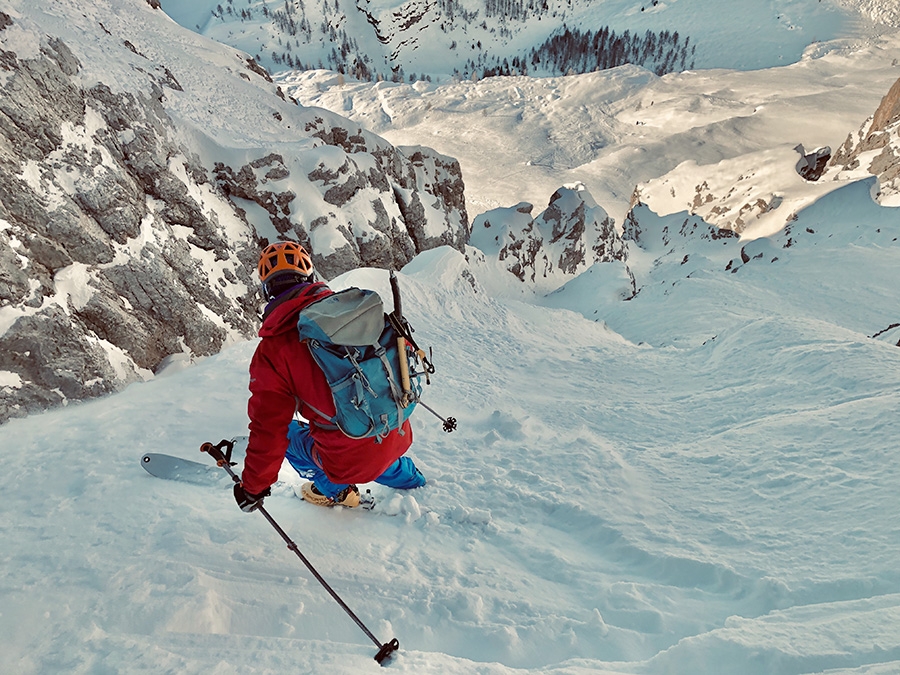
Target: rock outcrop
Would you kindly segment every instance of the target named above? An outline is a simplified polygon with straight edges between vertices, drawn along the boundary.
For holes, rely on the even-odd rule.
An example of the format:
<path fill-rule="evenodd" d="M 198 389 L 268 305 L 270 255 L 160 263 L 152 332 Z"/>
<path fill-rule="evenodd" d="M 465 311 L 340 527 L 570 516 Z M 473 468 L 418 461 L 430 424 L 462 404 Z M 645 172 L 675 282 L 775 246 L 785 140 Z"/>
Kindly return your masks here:
<path fill-rule="evenodd" d="M 821 178 L 826 169 L 832 153 L 830 146 L 821 147 L 809 153 L 806 152 L 803 145 L 799 144 L 795 148 L 801 157 L 796 166 L 797 173 L 806 180 L 815 182 Z"/>
<path fill-rule="evenodd" d="M 4 50 L 0 67 L 6 75 L 0 105 L 0 243 L 3 253 L 0 294 L 3 307 L 0 367 L 18 386 L 3 388 L 0 420 L 64 402 L 110 392 L 151 372 L 166 356 L 187 351 L 195 355 L 209 355 L 220 349 L 229 334 L 251 335 L 255 304 L 246 270 L 249 238 L 235 248 L 219 229 L 214 212 L 204 212 L 189 194 L 189 185 L 175 173 L 204 177 L 205 171 L 170 138 L 168 117 L 159 101 L 168 82 L 155 83 L 149 95 L 114 92 L 101 82 L 85 90 L 74 79 L 81 67 L 66 44 L 51 37 L 42 37 L 38 56 L 24 60 Z M 222 261 L 221 277 L 244 282 L 240 293 L 229 295 L 203 268 L 192 247 Z"/>
<path fill-rule="evenodd" d="M 473 222 L 470 244 L 486 253 L 496 255 L 509 271 L 523 281 L 535 281 L 560 275 L 575 276 L 597 262 L 624 261 L 626 257 L 625 247 L 617 231 L 613 220 L 602 207 L 598 206 L 584 186 L 561 187 L 551 197 L 547 208 L 534 219 L 531 215 L 534 206 L 524 202 L 509 208 L 495 209 L 479 216 Z"/>
<path fill-rule="evenodd" d="M 867 173 L 878 177 L 880 185 L 879 201 L 886 205 L 900 205 L 900 79 L 890 89 L 875 112 L 861 127 L 857 132 L 849 134 L 847 139 L 835 153 L 830 163 L 829 175 L 837 179 L 846 178 Z"/>
<path fill-rule="evenodd" d="M 397 269 L 422 250 L 447 243 L 462 251 L 469 231 L 459 163 L 425 148 L 402 150 L 326 111 L 304 111 L 278 97 L 278 104 L 299 111 L 289 113 L 297 130 L 284 146 L 225 148 L 182 120 L 176 121 L 167 106 L 169 96 L 190 96 L 172 72 L 100 23 L 96 37 L 138 62 L 132 82 L 108 84 L 83 74 L 84 65 L 65 41 L 0 12 L 0 420 L 115 391 L 129 383 L 147 378 L 175 354 L 190 358 L 217 353 L 228 342 L 256 335 L 259 299 L 254 271 L 258 249 L 275 238 L 298 240 L 310 249 L 320 275 L 327 279 L 362 265 Z M 252 59 L 240 59 L 242 80 L 259 79 L 261 100 L 280 94 Z"/>

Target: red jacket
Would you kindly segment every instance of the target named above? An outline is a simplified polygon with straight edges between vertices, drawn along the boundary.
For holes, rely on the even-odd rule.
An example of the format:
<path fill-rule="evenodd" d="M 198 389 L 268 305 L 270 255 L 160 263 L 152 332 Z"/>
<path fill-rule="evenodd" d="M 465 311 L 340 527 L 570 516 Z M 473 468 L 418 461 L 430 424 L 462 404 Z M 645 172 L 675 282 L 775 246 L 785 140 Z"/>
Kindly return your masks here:
<path fill-rule="evenodd" d="M 304 406 L 304 402 L 328 415 L 335 415 L 335 408 L 330 389 L 324 375 L 313 359 L 306 343 L 299 340 L 296 326 L 299 311 L 312 302 L 332 294 L 325 284 L 319 283 L 310 288 L 306 286 L 270 311 L 265 317 L 259 333 L 261 338 L 250 365 L 250 399 L 248 405 L 250 437 L 242 477 L 242 481 L 247 492 L 257 495 L 275 482 L 286 453 L 288 426 L 296 412 L 313 422 L 320 417 Z M 327 429 L 311 424 L 311 433 L 314 443 L 314 455 L 329 478 L 336 483 L 363 483 L 373 481 L 407 451 L 412 441 L 412 433 L 408 420 L 402 427 L 403 434 L 395 430 L 379 443 L 374 438 L 352 439 L 336 429 Z"/>

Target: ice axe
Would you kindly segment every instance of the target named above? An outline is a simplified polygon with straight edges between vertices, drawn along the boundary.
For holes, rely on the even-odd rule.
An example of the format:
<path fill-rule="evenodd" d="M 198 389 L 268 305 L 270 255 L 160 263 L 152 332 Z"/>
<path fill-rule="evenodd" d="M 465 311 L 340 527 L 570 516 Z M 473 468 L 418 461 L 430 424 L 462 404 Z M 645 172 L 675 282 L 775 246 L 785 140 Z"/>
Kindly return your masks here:
<path fill-rule="evenodd" d="M 389 275 L 393 301 L 393 311 L 387 315 L 389 321 L 398 334 L 397 343 L 399 355 L 401 384 L 403 391 L 402 407 L 406 407 L 413 399 L 408 360 L 404 357 L 407 353 L 407 346 L 411 347 L 422 364 L 427 383 L 431 384 L 429 376 L 435 372 L 434 366 L 423 350 L 416 343 L 412 336 L 412 329 L 408 321 L 402 315 L 402 304 L 398 279 L 392 269 Z M 443 430 L 449 433 L 457 429 L 457 420 L 453 417 L 445 418 L 419 399 L 415 401 L 443 422 Z"/>

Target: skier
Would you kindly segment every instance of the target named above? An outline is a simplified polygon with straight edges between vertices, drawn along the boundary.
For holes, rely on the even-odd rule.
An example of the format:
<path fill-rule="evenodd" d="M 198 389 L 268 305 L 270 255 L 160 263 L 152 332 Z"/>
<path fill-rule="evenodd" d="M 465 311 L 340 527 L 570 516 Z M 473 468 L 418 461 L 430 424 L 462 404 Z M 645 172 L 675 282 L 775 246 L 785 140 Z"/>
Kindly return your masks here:
<path fill-rule="evenodd" d="M 408 420 L 381 440 L 370 438 L 355 439 L 347 436 L 319 414 L 334 415 L 335 407 L 326 378 L 314 360 L 306 343 L 300 341 L 297 331 L 298 313 L 309 304 L 333 294 L 326 284 L 316 281 L 312 261 L 306 250 L 296 242 L 278 242 L 265 247 L 259 259 L 258 272 L 267 304 L 259 334 L 261 338 L 250 364 L 249 441 L 241 482 L 235 485 L 234 496 L 241 509 L 247 512 L 255 510 L 269 493 L 285 457 L 302 477 L 312 479 L 301 487 L 301 498 L 315 505 L 357 507 L 360 502 L 357 484 L 374 481 L 397 489 L 411 489 L 425 485 L 425 479 L 412 460 L 404 455 L 412 443 L 412 431 Z M 300 413 L 309 423 L 297 421 L 294 413 Z"/>

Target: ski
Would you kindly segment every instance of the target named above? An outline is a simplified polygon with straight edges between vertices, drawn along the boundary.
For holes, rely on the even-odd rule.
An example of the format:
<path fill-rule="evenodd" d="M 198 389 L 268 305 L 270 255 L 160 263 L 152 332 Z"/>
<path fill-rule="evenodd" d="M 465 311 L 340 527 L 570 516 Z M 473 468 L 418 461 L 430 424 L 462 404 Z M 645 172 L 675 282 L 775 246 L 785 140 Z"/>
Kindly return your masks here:
<path fill-rule="evenodd" d="M 160 478 L 185 482 L 195 484 L 216 486 L 224 484 L 228 474 L 215 464 L 195 461 L 163 453 L 146 453 L 141 459 L 141 465 L 150 475 Z M 230 440 L 233 444 L 232 461 L 241 463 L 246 455 L 246 448 L 249 440 L 248 436 L 239 436 Z"/>
<path fill-rule="evenodd" d="M 146 453 L 141 460 L 141 465 L 150 475 L 160 478 L 210 486 L 224 485 L 227 475 L 216 465 L 206 464 L 162 453 Z"/>
<path fill-rule="evenodd" d="M 141 466 L 152 476 L 164 479 L 216 487 L 231 486 L 234 482 L 227 480 L 228 474 L 215 464 L 203 463 L 164 453 L 146 453 L 141 459 Z M 370 489 L 360 492 L 360 508 L 364 510 L 372 510 L 375 506 L 375 498 Z M 232 459 L 241 459 L 245 456 L 247 437 L 238 437 L 231 440 L 235 443 Z"/>

